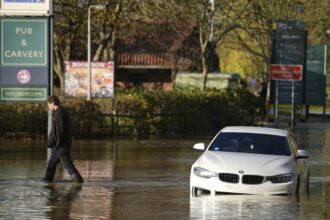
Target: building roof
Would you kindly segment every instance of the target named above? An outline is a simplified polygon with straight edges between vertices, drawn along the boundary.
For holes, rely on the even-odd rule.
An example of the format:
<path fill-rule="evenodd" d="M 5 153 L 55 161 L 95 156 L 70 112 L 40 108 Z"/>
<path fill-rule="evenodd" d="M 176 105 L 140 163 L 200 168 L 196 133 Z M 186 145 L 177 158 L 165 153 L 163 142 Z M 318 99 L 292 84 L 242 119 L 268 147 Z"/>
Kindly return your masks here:
<path fill-rule="evenodd" d="M 199 50 L 198 35 L 194 30 L 194 25 L 184 22 L 170 22 L 140 21 L 138 22 L 132 22 L 124 26 L 119 32 L 117 39 L 115 48 L 116 54 L 116 63 L 118 68 L 160 68 L 165 69 L 177 67 L 180 70 L 196 70 L 199 63 Z"/>

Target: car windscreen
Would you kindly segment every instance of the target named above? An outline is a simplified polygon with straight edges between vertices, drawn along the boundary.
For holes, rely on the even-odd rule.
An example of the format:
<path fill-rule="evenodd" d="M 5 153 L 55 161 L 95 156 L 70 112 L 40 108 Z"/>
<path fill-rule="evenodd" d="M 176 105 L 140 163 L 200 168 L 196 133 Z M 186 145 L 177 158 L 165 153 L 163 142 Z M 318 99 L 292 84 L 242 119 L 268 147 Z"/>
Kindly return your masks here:
<path fill-rule="evenodd" d="M 217 137 L 213 142 L 209 148 L 210 151 L 239 152 L 244 153 L 267 154 L 272 155 L 277 155 L 290 156 L 291 153 L 288 141 L 286 137 L 282 136 L 268 135 L 264 134 L 246 133 L 224 132 L 225 133 L 220 133 Z"/>

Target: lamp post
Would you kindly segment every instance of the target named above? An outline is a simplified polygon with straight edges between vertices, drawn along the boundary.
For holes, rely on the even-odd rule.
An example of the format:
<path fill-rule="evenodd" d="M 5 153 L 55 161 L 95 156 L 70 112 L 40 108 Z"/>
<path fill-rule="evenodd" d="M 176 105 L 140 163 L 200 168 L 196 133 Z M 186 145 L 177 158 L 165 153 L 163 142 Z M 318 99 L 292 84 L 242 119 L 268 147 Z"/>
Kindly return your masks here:
<path fill-rule="evenodd" d="M 213 38 L 214 26 L 214 20 L 213 16 L 214 18 L 214 12 L 215 8 L 214 1 L 216 0 L 209 0 L 209 3 L 211 3 L 211 17 L 212 15 L 211 20 L 211 24 L 210 28 L 211 28 L 210 32 L 209 41 L 213 42 Z"/>
<path fill-rule="evenodd" d="M 87 80 L 88 88 L 87 97 L 87 101 L 90 101 L 91 99 L 91 26 L 90 17 L 92 8 L 94 8 L 97 10 L 101 10 L 105 8 L 105 6 L 103 5 L 90 5 L 88 9 L 88 44 L 87 49 L 88 49 L 87 53 L 88 57 L 88 76 Z"/>

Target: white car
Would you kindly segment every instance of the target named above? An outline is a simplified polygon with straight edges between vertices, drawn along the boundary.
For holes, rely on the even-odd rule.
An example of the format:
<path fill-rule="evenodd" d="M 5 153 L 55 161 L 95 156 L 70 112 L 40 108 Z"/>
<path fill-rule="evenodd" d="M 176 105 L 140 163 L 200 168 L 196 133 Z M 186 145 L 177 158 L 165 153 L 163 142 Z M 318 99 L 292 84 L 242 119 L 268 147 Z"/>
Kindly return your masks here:
<path fill-rule="evenodd" d="M 308 151 L 303 150 L 299 150 L 296 142 L 291 132 L 285 130 L 261 127 L 235 126 L 223 128 L 214 138 L 206 149 L 204 143 L 195 144 L 193 148 L 204 152 L 191 167 L 190 182 L 191 196 L 197 196 L 205 194 L 211 195 L 224 194 L 294 194 L 299 192 L 299 190 L 308 192 L 309 171 L 306 170 L 305 159 L 309 157 Z"/>

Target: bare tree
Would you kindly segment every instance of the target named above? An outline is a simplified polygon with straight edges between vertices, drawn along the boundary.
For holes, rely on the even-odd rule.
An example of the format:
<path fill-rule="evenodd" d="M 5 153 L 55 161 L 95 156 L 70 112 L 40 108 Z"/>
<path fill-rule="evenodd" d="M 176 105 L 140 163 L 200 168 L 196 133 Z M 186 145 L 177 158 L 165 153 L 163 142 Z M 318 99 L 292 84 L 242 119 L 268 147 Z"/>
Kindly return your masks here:
<path fill-rule="evenodd" d="M 206 88 L 207 77 L 210 60 L 209 59 L 211 54 L 215 48 L 221 45 L 230 32 L 234 30 L 239 27 L 242 22 L 243 18 L 242 16 L 246 8 L 249 4 L 251 0 L 241 0 L 237 1 L 225 0 L 210 0 L 215 4 L 213 8 L 211 4 L 211 11 L 210 7 L 204 4 L 204 8 L 201 12 L 202 16 L 199 20 L 196 16 L 199 26 L 200 43 L 202 52 L 202 73 L 203 77 L 202 90 Z M 216 47 L 211 47 L 212 42 L 216 44 Z M 211 51 L 208 51 L 208 47 L 212 49 Z"/>
<path fill-rule="evenodd" d="M 91 19 L 92 27 L 91 35 L 92 43 L 92 53 L 94 61 L 105 60 L 114 60 L 114 45 L 116 28 L 121 24 L 127 13 L 134 10 L 135 5 L 137 4 L 138 0 L 115 0 L 111 1 L 101 0 L 72 0 L 68 1 L 64 0 L 54 0 L 54 69 L 56 76 L 59 80 L 61 93 L 63 93 L 64 87 L 64 61 L 69 60 L 87 60 L 87 14 L 89 6 L 94 5 L 104 5 L 106 9 L 99 11 L 93 11 L 93 19 Z"/>
<path fill-rule="evenodd" d="M 169 0 L 165 1 L 161 0 L 113 0 L 109 1 L 103 0 L 54 0 L 54 23 L 54 67 L 55 73 L 60 82 L 60 89 L 64 89 L 64 60 L 85 60 L 87 48 L 87 12 L 89 6 L 99 4 L 106 5 L 106 9 L 101 11 L 93 11 L 92 28 L 92 50 L 93 60 L 113 60 L 115 53 L 114 47 L 118 30 L 125 22 L 143 19 L 165 19 L 169 21 L 185 21 L 196 26 L 198 30 L 201 53 L 201 65 L 203 80 L 201 89 L 205 90 L 211 55 L 214 49 L 225 43 L 238 48 L 242 48 L 255 60 L 260 59 L 263 64 L 263 72 L 268 72 L 270 51 L 270 42 L 275 21 L 280 18 L 299 19 L 304 20 L 310 30 L 309 41 L 324 43 L 330 39 L 325 33 L 329 26 L 328 17 L 329 11 L 327 6 L 330 0 L 271 0 L 267 1 L 261 0 Z"/>
<path fill-rule="evenodd" d="M 255 66 L 258 66 L 259 59 L 262 62 L 260 72 L 267 75 L 270 65 L 270 60 L 271 42 L 276 23 L 280 19 L 300 19 L 304 20 L 306 5 L 302 0 L 271 0 L 267 1 L 259 0 L 252 0 L 248 7 L 245 10 L 243 22 L 240 27 L 231 33 L 231 41 L 227 42 L 234 48 L 240 48 L 247 52 L 250 56 L 252 61 L 255 62 Z"/>
<path fill-rule="evenodd" d="M 92 1 L 88 1 L 72 0 L 68 1 L 62 0 L 54 1 L 54 67 L 54 71 L 60 83 L 60 89 L 62 93 L 64 89 L 64 61 L 68 60 L 77 59 L 83 59 L 86 57 L 81 52 L 85 45 L 80 41 L 87 38 L 83 34 L 85 29 L 84 27 L 86 23 L 87 17 L 87 9 Z"/>
<path fill-rule="evenodd" d="M 161 17 L 174 20 L 184 20 L 195 23 L 198 28 L 201 53 L 201 65 L 203 80 L 201 89 L 204 90 L 206 87 L 207 76 L 210 62 L 211 54 L 213 54 L 216 47 L 220 45 L 228 34 L 233 30 L 238 27 L 241 21 L 241 16 L 251 0 L 239 0 L 235 1 L 229 0 L 213 0 L 209 1 L 207 0 L 203 1 L 197 0 L 168 0 L 170 1 L 155 0 L 151 4 L 145 5 L 141 11 L 144 15 L 152 17 Z"/>

